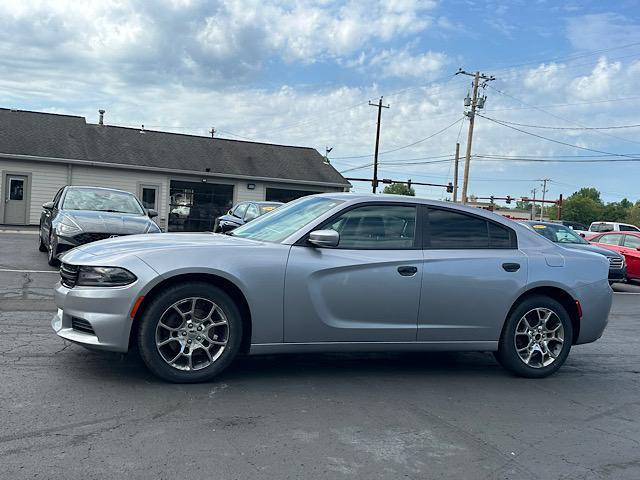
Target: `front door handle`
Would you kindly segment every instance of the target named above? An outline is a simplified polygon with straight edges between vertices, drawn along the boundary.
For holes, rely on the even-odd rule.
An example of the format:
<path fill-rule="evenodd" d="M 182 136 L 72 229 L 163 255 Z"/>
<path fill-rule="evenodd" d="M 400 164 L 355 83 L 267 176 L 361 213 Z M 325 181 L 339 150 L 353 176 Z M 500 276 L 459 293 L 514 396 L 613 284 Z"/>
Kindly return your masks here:
<path fill-rule="evenodd" d="M 398 273 L 403 276 L 412 276 L 416 274 L 418 270 L 416 266 L 399 266 L 397 269 Z"/>
<path fill-rule="evenodd" d="M 508 272 L 515 272 L 519 270 L 520 268 L 520 264 L 518 263 L 503 263 L 502 266 L 503 269 Z"/>

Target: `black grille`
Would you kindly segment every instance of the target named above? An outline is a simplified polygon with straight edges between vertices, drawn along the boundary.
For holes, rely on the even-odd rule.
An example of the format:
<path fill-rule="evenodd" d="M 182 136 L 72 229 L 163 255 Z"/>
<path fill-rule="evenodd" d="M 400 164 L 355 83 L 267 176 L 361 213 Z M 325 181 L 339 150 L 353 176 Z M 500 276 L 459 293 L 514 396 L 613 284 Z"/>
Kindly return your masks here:
<path fill-rule="evenodd" d="M 613 269 L 618 269 L 622 268 L 623 264 L 623 258 L 619 257 L 610 257 L 609 260 L 610 268 Z"/>
<path fill-rule="evenodd" d="M 120 236 L 120 235 L 109 233 L 96 233 L 84 232 L 86 233 L 81 233 L 73 237 L 75 241 L 80 244 L 84 244 L 100 240 L 109 238 L 113 236 Z"/>
<path fill-rule="evenodd" d="M 95 335 L 95 333 L 91 325 L 87 320 L 80 318 L 76 317 L 72 317 L 72 329 L 88 334 Z"/>
<path fill-rule="evenodd" d="M 77 281 L 79 270 L 79 266 L 70 264 L 62 263 L 60 268 L 61 284 L 69 288 L 73 288 Z"/>

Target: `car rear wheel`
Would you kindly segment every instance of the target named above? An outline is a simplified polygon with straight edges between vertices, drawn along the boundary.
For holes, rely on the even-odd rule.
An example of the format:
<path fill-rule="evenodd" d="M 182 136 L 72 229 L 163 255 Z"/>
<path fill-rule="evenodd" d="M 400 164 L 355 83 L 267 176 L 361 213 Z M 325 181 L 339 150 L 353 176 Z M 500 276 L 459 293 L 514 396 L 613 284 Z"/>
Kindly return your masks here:
<path fill-rule="evenodd" d="M 499 343 L 499 348 L 495 355 L 500 364 L 508 370 L 517 375 L 530 378 L 541 378 L 551 375 L 560 368 L 565 361 L 571 348 L 573 336 L 572 325 L 568 312 L 560 303 L 551 298 L 543 296 L 532 296 L 520 302 L 510 315 L 505 324 Z"/>
<path fill-rule="evenodd" d="M 211 380 L 229 366 L 237 354 L 240 347 L 242 335 L 242 322 L 241 315 L 234 301 L 222 290 L 210 284 L 201 282 L 192 282 L 173 286 L 154 298 L 142 314 L 139 326 L 138 345 L 141 356 L 148 368 L 156 375 L 168 381 L 179 383 L 191 383 Z"/>

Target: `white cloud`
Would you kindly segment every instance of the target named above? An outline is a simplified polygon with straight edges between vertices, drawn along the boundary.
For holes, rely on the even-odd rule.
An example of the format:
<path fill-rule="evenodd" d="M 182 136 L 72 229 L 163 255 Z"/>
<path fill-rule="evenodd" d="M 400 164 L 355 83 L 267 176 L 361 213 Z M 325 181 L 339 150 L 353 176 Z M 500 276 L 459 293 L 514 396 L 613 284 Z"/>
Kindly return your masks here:
<path fill-rule="evenodd" d="M 573 47 L 579 50 L 595 50 L 619 47 L 623 45 L 640 41 L 640 25 L 619 14 L 613 13 L 601 13 L 572 17 L 568 19 L 567 28 L 567 36 Z"/>
<path fill-rule="evenodd" d="M 370 62 L 369 65 L 377 70 L 382 77 L 415 78 L 421 78 L 426 79 L 441 71 L 446 62 L 446 55 L 441 53 L 429 52 L 423 54 L 413 55 L 406 50 L 399 51 L 391 49 L 392 50 L 384 50 L 373 57 Z"/>

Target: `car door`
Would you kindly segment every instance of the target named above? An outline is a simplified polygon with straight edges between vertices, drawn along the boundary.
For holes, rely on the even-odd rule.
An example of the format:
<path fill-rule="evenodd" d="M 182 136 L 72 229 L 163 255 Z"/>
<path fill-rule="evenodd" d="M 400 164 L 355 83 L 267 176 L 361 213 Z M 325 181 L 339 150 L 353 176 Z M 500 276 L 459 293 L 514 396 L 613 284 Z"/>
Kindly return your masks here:
<path fill-rule="evenodd" d="M 422 275 L 422 254 L 416 221 L 418 207 L 414 204 L 387 203 L 361 205 L 349 208 L 330 219 L 317 229 L 334 229 L 341 235 L 336 248 L 321 248 L 311 245 L 303 239 L 291 248 L 286 273 L 284 303 L 284 342 L 414 342 L 416 335 L 416 327 Z"/>
<path fill-rule="evenodd" d="M 418 325 L 417 340 L 424 342 L 451 342 L 494 341 L 498 339 L 504 322 L 513 303 L 526 284 L 527 280 L 528 263 L 526 255 L 517 248 L 516 233 L 510 228 L 482 217 L 452 209 L 429 207 L 424 224 L 424 267 Z"/>
<path fill-rule="evenodd" d="M 596 243 L 604 247 L 617 252 L 622 253 L 621 245 L 623 234 L 617 233 L 608 233 L 600 236 L 593 240 Z"/>
<path fill-rule="evenodd" d="M 42 211 L 41 218 L 42 238 L 48 242 L 52 226 L 52 223 L 58 214 L 60 207 L 61 197 L 64 190 L 63 186 L 56 194 L 52 202 L 54 207 L 50 209 L 43 208 L 43 213 Z"/>
<path fill-rule="evenodd" d="M 620 249 L 625 258 L 627 266 L 627 276 L 634 278 L 640 278 L 640 236 L 626 234 L 624 237 L 621 249 Z"/>

